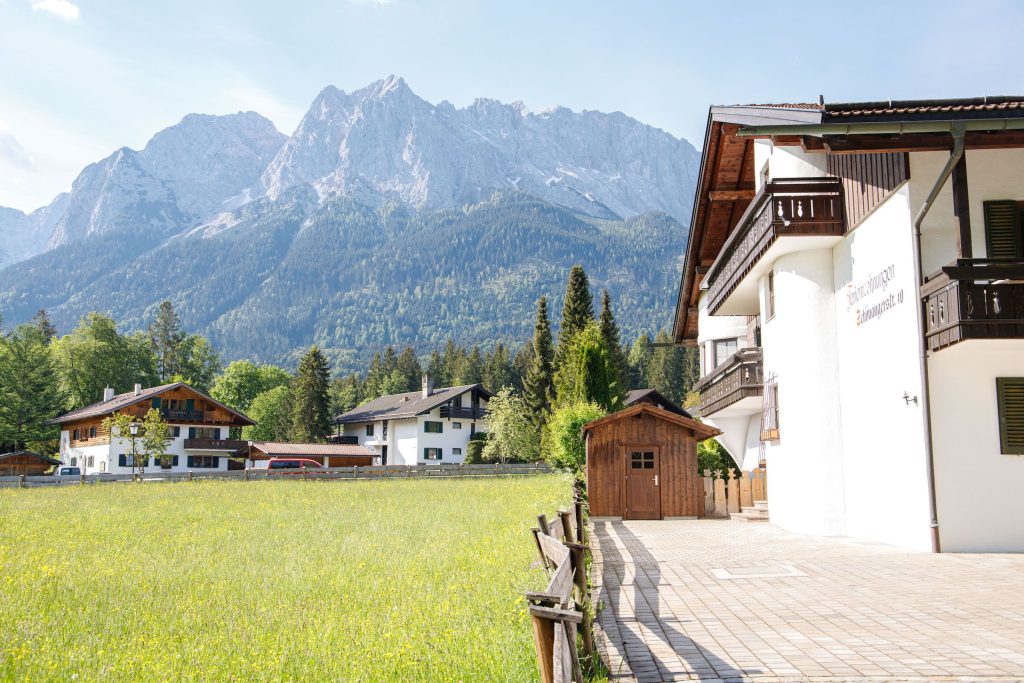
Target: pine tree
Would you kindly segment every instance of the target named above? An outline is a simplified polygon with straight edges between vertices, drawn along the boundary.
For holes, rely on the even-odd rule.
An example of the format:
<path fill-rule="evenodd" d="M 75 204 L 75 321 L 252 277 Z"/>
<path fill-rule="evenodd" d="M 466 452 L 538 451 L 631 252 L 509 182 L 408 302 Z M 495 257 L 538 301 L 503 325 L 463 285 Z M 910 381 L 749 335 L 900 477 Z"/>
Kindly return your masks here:
<path fill-rule="evenodd" d="M 50 442 L 42 445 L 48 450 L 56 450 L 59 431 L 49 421 L 61 412 L 62 402 L 54 377 L 54 364 L 48 338 L 33 323 L 17 326 L 10 334 L 0 337 L 0 450 L 14 450 L 25 448 L 29 443 Z"/>
<path fill-rule="evenodd" d="M 589 282 L 583 267 L 575 264 L 570 270 L 560 324 L 557 349 L 555 356 L 555 365 L 556 369 L 563 360 L 575 334 L 585 328 L 589 322 L 594 321 L 593 301 L 589 286 Z"/>
<path fill-rule="evenodd" d="M 649 386 L 671 400 L 681 405 L 685 397 L 683 390 L 683 375 L 684 371 L 682 347 L 672 345 L 672 339 L 666 331 L 660 330 L 655 337 L 654 343 L 658 345 L 653 350 L 648 368 L 648 378 Z"/>
<path fill-rule="evenodd" d="M 30 322 L 35 325 L 44 340 L 48 342 L 57 336 L 57 330 L 50 320 L 48 314 L 45 309 L 39 309 Z"/>
<path fill-rule="evenodd" d="M 396 370 L 400 379 L 396 391 L 399 392 L 407 392 L 419 390 L 421 383 L 422 369 L 417 358 L 413 347 L 407 346 L 398 357 L 396 365 Z"/>
<path fill-rule="evenodd" d="M 619 390 L 624 394 L 629 391 L 630 387 L 629 369 L 628 362 L 621 345 L 618 327 L 611 309 L 611 298 L 607 290 L 603 291 L 599 327 L 601 335 L 608 349 Z"/>
<path fill-rule="evenodd" d="M 503 343 L 499 342 L 493 351 L 485 356 L 483 384 L 485 388 L 493 393 L 497 393 L 501 389 L 507 386 L 515 389 L 515 371 L 507 348 Z"/>
<path fill-rule="evenodd" d="M 458 379 L 462 376 L 466 357 L 465 349 L 456 345 L 453 340 L 448 340 L 443 355 L 443 370 L 441 375 L 434 378 L 435 386 L 440 387 L 453 386 L 458 384 Z"/>
<path fill-rule="evenodd" d="M 170 300 L 164 300 L 160 305 L 155 319 L 148 329 L 148 335 L 153 352 L 156 356 L 158 377 L 161 382 L 168 382 L 179 370 L 179 357 L 180 347 L 184 339 L 184 334 L 181 329 L 180 320 Z"/>
<path fill-rule="evenodd" d="M 628 359 L 630 378 L 630 387 L 636 389 L 649 387 L 648 379 L 650 359 L 652 355 L 651 338 L 645 331 L 637 337 L 630 350 Z"/>
<path fill-rule="evenodd" d="M 293 407 L 292 436 L 296 441 L 307 442 L 321 442 L 330 434 L 331 422 L 329 390 L 330 370 L 326 357 L 315 344 L 302 357 L 293 387 Z"/>
<path fill-rule="evenodd" d="M 484 359 L 479 346 L 475 345 L 467 356 L 462 364 L 461 370 L 459 376 L 452 381 L 459 385 L 466 385 L 482 383 L 484 378 Z"/>
<path fill-rule="evenodd" d="M 530 420 L 536 431 L 538 440 L 545 419 L 550 410 L 552 396 L 553 366 L 554 354 L 546 297 L 541 296 L 537 303 L 532 350 L 532 362 L 524 378 L 524 399 Z"/>
<path fill-rule="evenodd" d="M 556 406 L 560 408 L 579 403 L 595 403 L 608 412 L 623 406 L 624 393 L 618 385 L 617 371 L 613 364 L 610 350 L 604 340 L 597 324 L 592 321 L 588 326 L 576 334 L 563 362 L 556 371 L 554 379 Z"/>
<path fill-rule="evenodd" d="M 444 364 L 444 360 L 439 351 L 435 350 L 431 353 L 425 373 L 430 375 L 437 386 L 444 386 L 443 379 L 445 371 Z"/>

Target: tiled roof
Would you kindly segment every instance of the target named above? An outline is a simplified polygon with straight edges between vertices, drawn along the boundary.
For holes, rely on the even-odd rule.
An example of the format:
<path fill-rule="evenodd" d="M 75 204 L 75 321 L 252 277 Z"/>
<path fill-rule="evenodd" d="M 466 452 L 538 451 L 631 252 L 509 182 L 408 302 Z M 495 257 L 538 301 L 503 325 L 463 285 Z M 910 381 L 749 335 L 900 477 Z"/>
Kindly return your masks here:
<path fill-rule="evenodd" d="M 334 418 L 334 424 L 353 423 L 387 419 L 409 418 L 425 413 L 475 388 L 489 398 L 492 395 L 479 384 L 435 389 L 430 396 L 424 398 L 421 391 L 408 392 L 384 396 L 376 399 Z"/>
<path fill-rule="evenodd" d="M 625 403 L 626 407 L 632 406 L 646 397 L 653 396 L 655 400 L 671 412 L 688 417 L 692 417 L 688 411 L 678 406 L 673 402 L 665 397 L 656 390 L 651 387 L 646 389 L 634 389 L 627 392 Z"/>
<path fill-rule="evenodd" d="M 87 418 L 111 414 L 126 407 L 149 400 L 166 391 L 181 387 L 185 387 L 199 396 L 221 407 L 239 417 L 248 424 L 254 424 L 247 416 L 219 402 L 207 395 L 182 382 L 176 382 L 140 390 L 138 394 L 133 391 L 115 395 L 110 401 L 101 401 L 66 413 L 54 419 L 54 423 L 62 423 Z"/>
<path fill-rule="evenodd" d="M 272 457 L 283 456 L 371 456 L 376 455 L 369 449 L 360 445 L 334 444 L 293 443 L 271 442 L 252 442 L 252 448 L 260 451 Z"/>
<path fill-rule="evenodd" d="M 993 97 L 954 99 L 888 101 L 850 103 L 830 103 L 825 106 L 824 115 L 825 121 L 832 122 L 845 119 L 871 117 L 902 118 L 906 117 L 937 118 L 960 118 L 974 114 L 998 115 L 1004 113 L 1024 113 L 1024 96 L 1001 96 Z"/>

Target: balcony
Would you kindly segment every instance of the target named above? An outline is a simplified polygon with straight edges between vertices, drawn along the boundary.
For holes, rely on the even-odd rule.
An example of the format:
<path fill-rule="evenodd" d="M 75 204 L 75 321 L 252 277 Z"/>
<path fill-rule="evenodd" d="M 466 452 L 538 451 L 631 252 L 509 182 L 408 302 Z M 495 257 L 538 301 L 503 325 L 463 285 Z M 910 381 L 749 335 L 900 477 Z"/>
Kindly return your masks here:
<path fill-rule="evenodd" d="M 707 272 L 709 312 L 713 314 L 751 315 L 759 312 L 756 277 L 744 284 L 748 274 L 758 275 L 779 256 L 796 251 L 829 247 L 845 234 L 844 210 L 841 180 L 833 177 L 778 179 L 769 182 L 751 203 L 726 241 L 721 252 Z M 773 256 L 759 269 L 759 263 L 771 249 Z M 731 305 L 723 307 L 734 293 L 739 295 Z"/>
<path fill-rule="evenodd" d="M 456 407 L 445 405 L 440 407 L 440 416 L 443 418 L 472 420 L 479 420 L 484 418 L 485 410 L 481 408 L 463 407 Z"/>
<path fill-rule="evenodd" d="M 187 438 L 184 442 L 184 448 L 187 450 L 205 450 L 228 451 L 237 451 L 248 446 L 248 442 L 243 440 L 225 439 L 193 438 Z"/>
<path fill-rule="evenodd" d="M 733 406 L 732 414 L 754 414 L 760 411 L 763 388 L 763 360 L 762 349 L 757 346 L 739 350 L 697 383 L 696 388 L 700 394 L 699 412 L 702 417 L 708 417 Z M 747 401 L 751 405 L 741 406 L 734 405 L 749 398 L 757 401 Z"/>
<path fill-rule="evenodd" d="M 202 422 L 206 414 L 201 410 L 171 410 L 161 408 L 160 413 L 162 418 L 166 421 L 189 422 Z"/>
<path fill-rule="evenodd" d="M 928 349 L 934 352 L 968 339 L 1024 339 L 1024 260 L 959 259 L 928 278 L 920 292 L 925 306 L 925 336 Z"/>

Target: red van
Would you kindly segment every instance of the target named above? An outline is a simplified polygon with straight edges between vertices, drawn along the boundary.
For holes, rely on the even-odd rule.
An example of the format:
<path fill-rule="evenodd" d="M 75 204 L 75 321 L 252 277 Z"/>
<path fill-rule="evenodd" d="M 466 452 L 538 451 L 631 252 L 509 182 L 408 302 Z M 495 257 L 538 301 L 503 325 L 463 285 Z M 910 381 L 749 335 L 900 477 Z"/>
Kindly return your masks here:
<path fill-rule="evenodd" d="M 272 458 L 267 461 L 266 468 L 270 470 L 300 470 L 323 469 L 322 465 L 314 460 L 302 458 Z"/>

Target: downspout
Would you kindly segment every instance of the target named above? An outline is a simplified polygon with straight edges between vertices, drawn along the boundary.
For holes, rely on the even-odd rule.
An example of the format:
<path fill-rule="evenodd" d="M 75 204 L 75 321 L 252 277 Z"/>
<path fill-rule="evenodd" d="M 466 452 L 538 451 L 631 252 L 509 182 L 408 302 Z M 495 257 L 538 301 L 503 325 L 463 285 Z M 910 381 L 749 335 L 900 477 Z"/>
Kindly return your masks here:
<path fill-rule="evenodd" d="M 930 403 L 930 391 L 927 347 L 925 339 L 925 304 L 920 298 L 920 290 L 924 283 L 922 259 L 922 224 L 926 216 L 955 167 L 964 154 L 964 142 L 966 127 L 963 122 L 954 122 L 950 129 L 953 140 L 953 148 L 949 157 L 913 222 L 913 233 L 915 242 L 914 257 L 914 274 L 918 289 L 917 319 L 919 352 L 919 365 L 922 382 L 921 404 L 923 420 L 931 536 L 932 551 L 937 553 L 941 551 L 937 506 Z"/>

